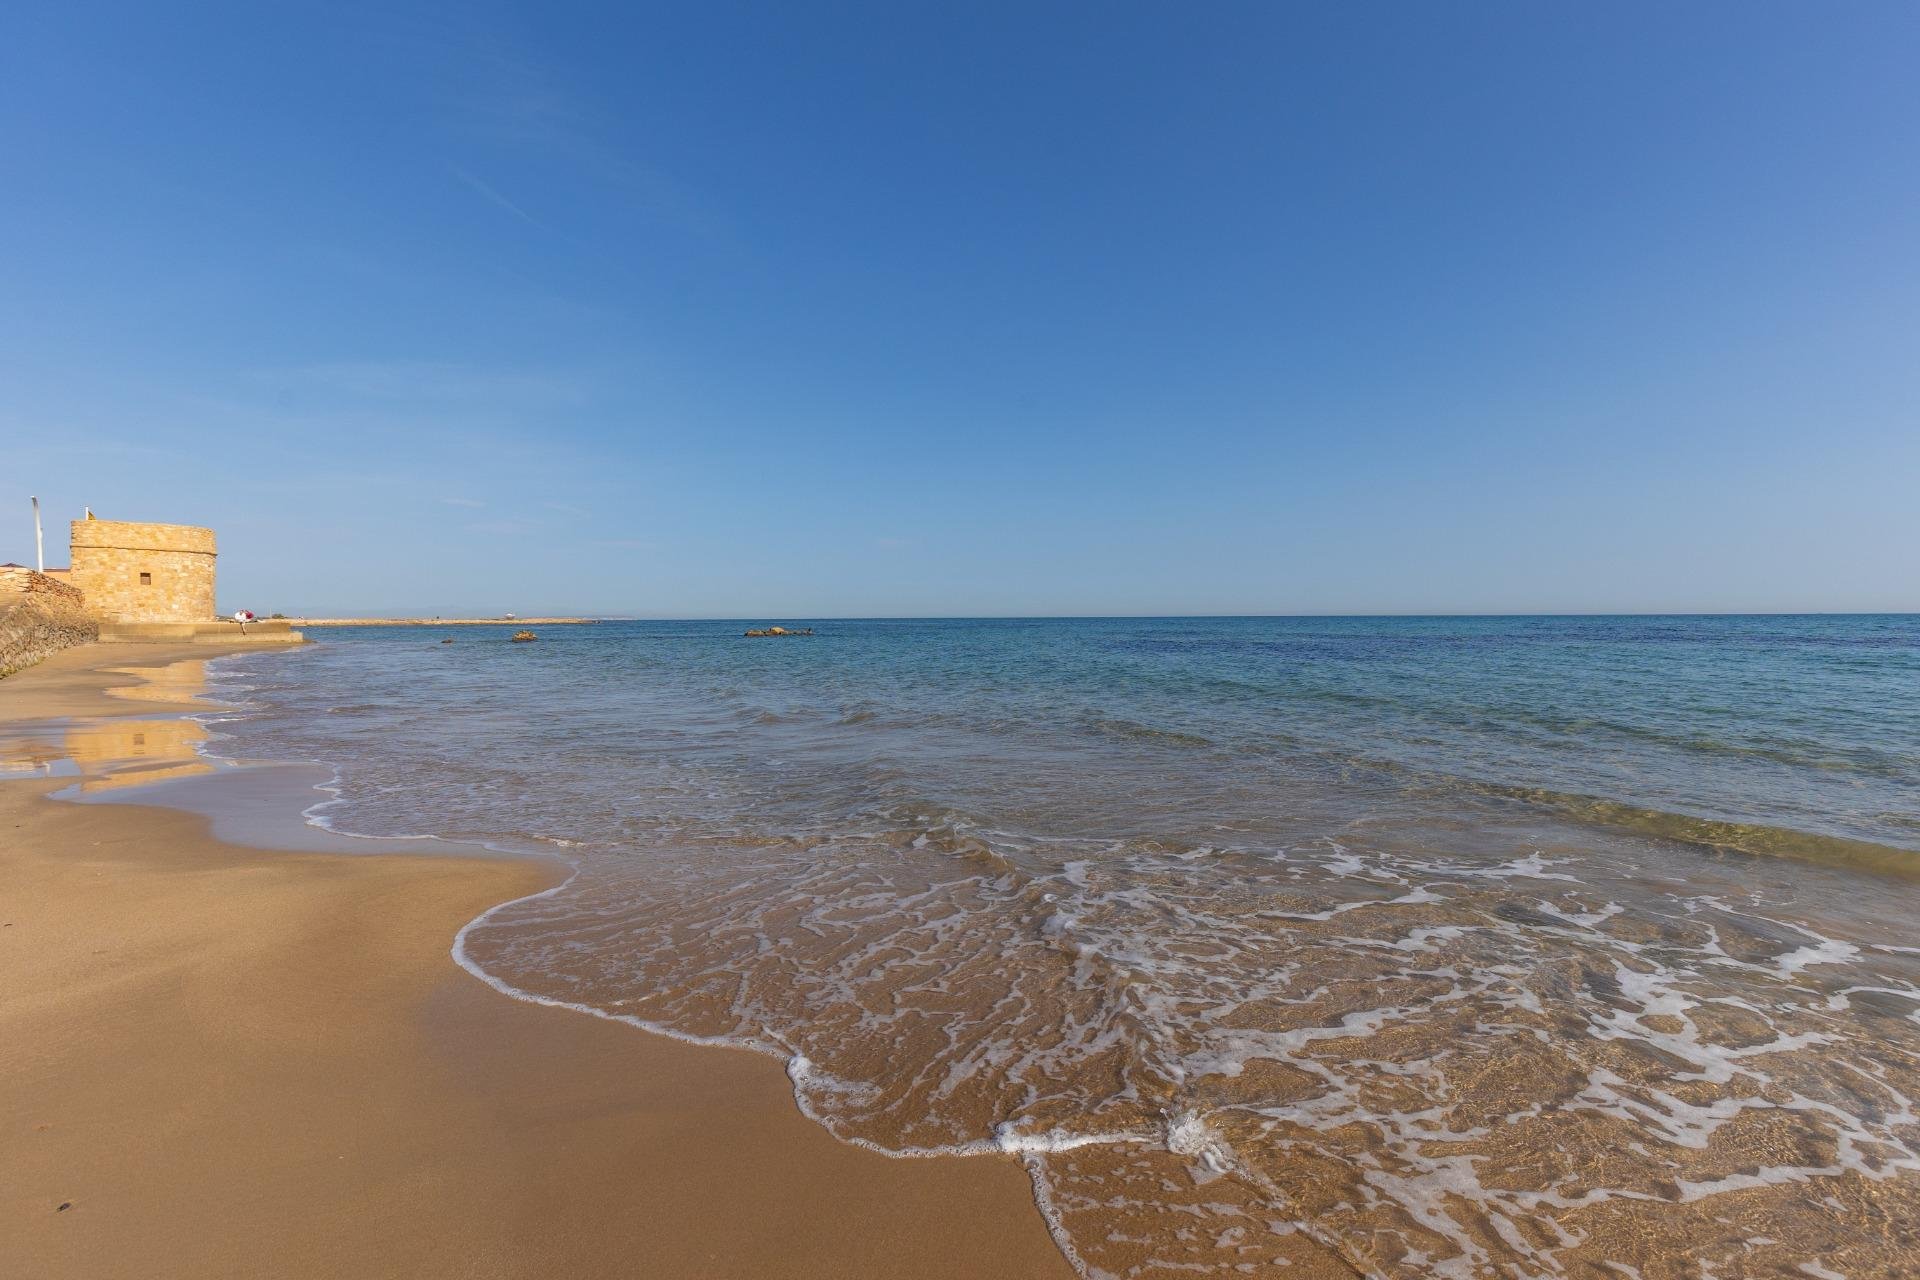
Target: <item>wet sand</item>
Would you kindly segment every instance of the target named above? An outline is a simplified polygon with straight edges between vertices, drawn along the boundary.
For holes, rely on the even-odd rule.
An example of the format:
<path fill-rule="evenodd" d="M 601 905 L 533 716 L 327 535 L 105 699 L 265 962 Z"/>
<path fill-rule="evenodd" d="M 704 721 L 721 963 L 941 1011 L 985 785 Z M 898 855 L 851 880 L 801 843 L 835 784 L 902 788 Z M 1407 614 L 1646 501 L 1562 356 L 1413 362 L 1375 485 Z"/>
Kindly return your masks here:
<path fill-rule="evenodd" d="M 554 867 L 506 859 L 288 854 L 220 842 L 200 815 L 140 805 L 81 805 L 48 800 L 69 778 L 0 784 L 0 1276 L 61 1278 L 257 1276 L 1070 1277 L 1046 1233 L 1022 1169 L 1010 1159 L 892 1160 L 838 1143 L 796 1111 L 779 1063 L 753 1054 L 690 1047 L 568 1012 L 507 1000 L 455 966 L 448 954 L 454 931 L 488 906 L 552 883 Z M 194 668 L 209 646 L 93 647 L 0 681 L 0 738 L 35 717 L 164 715 L 185 708 Z M 142 682 L 110 670 L 130 666 L 162 673 L 135 703 L 105 691 Z"/>

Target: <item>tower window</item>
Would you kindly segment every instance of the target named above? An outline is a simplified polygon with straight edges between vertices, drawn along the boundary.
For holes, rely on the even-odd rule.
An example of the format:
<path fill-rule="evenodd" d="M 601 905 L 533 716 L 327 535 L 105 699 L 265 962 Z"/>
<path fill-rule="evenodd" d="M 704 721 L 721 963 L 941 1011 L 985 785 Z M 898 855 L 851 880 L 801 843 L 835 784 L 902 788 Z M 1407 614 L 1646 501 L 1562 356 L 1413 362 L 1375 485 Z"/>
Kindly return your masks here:
<path fill-rule="evenodd" d="M 148 586 L 152 585 L 152 574 L 149 572 L 141 572 L 139 575 L 139 581 L 141 586 Z"/>

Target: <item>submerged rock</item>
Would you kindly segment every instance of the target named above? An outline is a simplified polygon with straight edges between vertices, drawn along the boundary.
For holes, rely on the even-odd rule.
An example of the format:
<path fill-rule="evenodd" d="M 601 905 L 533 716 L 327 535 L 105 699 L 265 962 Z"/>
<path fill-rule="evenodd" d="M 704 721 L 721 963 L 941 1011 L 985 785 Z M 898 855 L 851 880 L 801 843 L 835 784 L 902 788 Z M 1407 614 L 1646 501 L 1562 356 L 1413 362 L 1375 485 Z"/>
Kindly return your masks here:
<path fill-rule="evenodd" d="M 535 633 L 529 630 L 522 630 L 512 634 L 511 641 L 519 643 L 536 641 L 537 637 Z"/>
<path fill-rule="evenodd" d="M 792 629 L 776 626 L 762 629 L 751 629 L 746 631 L 744 635 L 751 638 L 784 636 L 810 636 L 814 634 L 812 628 Z"/>

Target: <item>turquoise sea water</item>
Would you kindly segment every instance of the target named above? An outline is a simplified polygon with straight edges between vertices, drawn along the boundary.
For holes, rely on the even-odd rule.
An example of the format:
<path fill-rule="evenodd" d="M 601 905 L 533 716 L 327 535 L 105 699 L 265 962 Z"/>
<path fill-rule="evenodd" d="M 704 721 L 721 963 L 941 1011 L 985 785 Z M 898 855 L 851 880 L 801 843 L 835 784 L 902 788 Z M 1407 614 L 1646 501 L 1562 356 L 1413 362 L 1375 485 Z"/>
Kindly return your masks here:
<path fill-rule="evenodd" d="M 1061 1246 L 1087 1274 L 1149 1275 L 1290 1265 L 1384 1275 L 1578 1275 L 1611 1261 L 1654 1275 L 1791 1274 L 1815 1245 L 1851 1275 L 1893 1274 L 1920 1255 L 1887 1222 L 1920 1211 L 1920 949 L 1920 617 L 1754 617 L 629 622 L 546 628 L 531 646 L 489 628 L 324 630 L 310 649 L 221 660 L 215 687 L 246 707 L 219 725 L 226 755 L 324 760 L 339 780 L 315 819 L 349 832 L 456 836 L 563 850 L 577 874 L 559 893 L 499 909 L 467 932 L 462 958 L 503 989 L 787 1058 L 800 1105 L 842 1137 L 892 1152 L 1003 1150 L 1022 1156 Z M 815 626 L 809 638 L 743 639 L 762 622 Z"/>
<path fill-rule="evenodd" d="M 572 764 L 627 771 L 618 805 L 642 818 L 730 819 L 734 806 L 776 823 L 786 805 L 801 822 L 842 818 L 905 798 L 1062 834 L 1152 828 L 1151 812 L 1196 810 L 1186 822 L 1267 820 L 1258 791 L 1244 797 L 1245 811 L 1204 808 L 1204 798 L 1275 779 L 1333 778 L 1395 790 L 1417 777 L 1597 797 L 1644 810 L 1920 849 L 1920 616 L 1870 617 L 1008 620 L 818 622 L 815 637 L 745 643 L 736 623 L 636 622 L 547 629 L 538 645 L 503 648 L 496 630 L 333 629 L 290 665 L 253 660 L 241 680 L 268 680 L 295 750 L 352 742 L 350 769 L 380 770 L 383 787 L 405 787 L 436 816 L 472 816 L 486 830 L 510 815 L 457 807 L 471 780 L 453 770 L 483 763 L 534 788 L 570 792 L 583 779 Z M 596 803 L 541 812 L 541 834 L 594 839 Z M 1097 761 L 1148 767 L 1125 779 L 1132 809 L 1086 768 Z M 683 800 L 733 789 L 717 808 Z M 254 720 L 249 741 L 267 742 L 273 723 Z"/>

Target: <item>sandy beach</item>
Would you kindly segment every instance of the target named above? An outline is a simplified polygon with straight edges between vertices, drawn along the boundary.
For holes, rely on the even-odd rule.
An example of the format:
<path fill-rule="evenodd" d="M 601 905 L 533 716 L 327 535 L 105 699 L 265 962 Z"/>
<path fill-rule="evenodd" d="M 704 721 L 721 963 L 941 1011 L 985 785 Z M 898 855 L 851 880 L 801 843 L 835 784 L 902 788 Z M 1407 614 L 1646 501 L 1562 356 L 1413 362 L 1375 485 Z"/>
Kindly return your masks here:
<path fill-rule="evenodd" d="M 83 805 L 47 799 L 71 778 L 21 778 L 0 789 L 0 1275 L 38 1280 L 239 1276 L 1067 1277 L 1073 1274 L 1048 1237 L 1020 1165 L 1005 1158 L 893 1160 L 838 1143 L 796 1111 L 779 1063 L 753 1054 L 689 1047 L 622 1026 L 502 997 L 454 965 L 448 951 L 455 930 L 489 906 L 554 882 L 555 866 L 506 859 L 290 854 L 221 843 L 198 815 L 135 804 Z M 179 714 L 210 646 L 80 648 L 0 683 L 0 739 L 48 718 Z M 130 685 L 147 693 L 136 701 L 106 691 Z"/>

